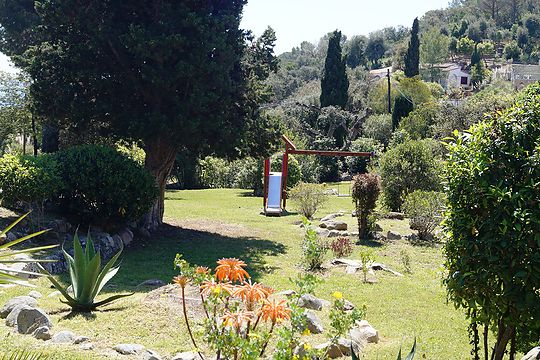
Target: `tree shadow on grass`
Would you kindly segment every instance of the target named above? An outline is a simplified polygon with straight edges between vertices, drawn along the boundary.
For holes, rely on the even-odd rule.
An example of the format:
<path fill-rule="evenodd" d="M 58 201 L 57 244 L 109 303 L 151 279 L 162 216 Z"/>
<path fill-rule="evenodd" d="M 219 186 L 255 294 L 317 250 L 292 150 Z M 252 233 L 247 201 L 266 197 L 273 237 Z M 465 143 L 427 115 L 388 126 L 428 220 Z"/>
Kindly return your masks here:
<path fill-rule="evenodd" d="M 275 270 L 266 264 L 266 256 L 277 256 L 284 253 L 286 249 L 283 244 L 269 240 L 245 236 L 234 237 L 198 230 L 188 229 L 168 224 L 164 224 L 155 236 L 146 241 L 139 241 L 126 249 L 122 257 L 122 262 L 120 270 L 115 278 L 111 281 L 112 286 L 104 288 L 104 292 L 141 292 L 145 290 L 137 287 L 137 285 L 148 279 L 159 279 L 169 283 L 178 272 L 173 266 L 173 262 L 177 253 L 191 264 L 215 268 L 217 260 L 228 257 L 234 257 L 244 260 L 248 265 L 248 271 L 254 281 L 258 281 L 262 274 Z"/>

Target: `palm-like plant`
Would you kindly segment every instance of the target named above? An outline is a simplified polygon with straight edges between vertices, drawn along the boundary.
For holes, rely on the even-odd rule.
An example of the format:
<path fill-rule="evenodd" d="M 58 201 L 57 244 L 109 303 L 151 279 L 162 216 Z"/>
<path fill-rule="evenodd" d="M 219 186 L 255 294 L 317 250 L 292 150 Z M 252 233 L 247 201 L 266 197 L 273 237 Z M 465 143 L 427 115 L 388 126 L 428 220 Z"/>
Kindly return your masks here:
<path fill-rule="evenodd" d="M 7 353 L 2 356 L 1 359 L 4 360 L 32 360 L 45 359 L 49 357 L 37 352 L 35 352 L 27 350 L 19 350 L 21 351 L 16 351 Z"/>
<path fill-rule="evenodd" d="M 23 242 L 29 239 L 40 235 L 48 231 L 48 229 L 33 233 L 7 243 L 0 245 L 0 264 L 21 263 L 31 263 L 50 262 L 55 260 L 40 260 L 36 259 L 14 260 L 12 256 L 26 253 L 32 253 L 53 248 L 59 245 L 49 245 L 13 251 L 7 251 L 10 247 Z M 0 284 L 14 284 L 29 285 L 25 280 L 21 278 L 21 275 L 33 275 L 40 276 L 41 274 L 28 271 L 20 270 L 9 268 L 0 268 Z M 20 217 L 3 230 L 0 233 L 0 237 L 3 237 L 9 231 L 26 217 L 30 213 L 26 213 Z"/>
<path fill-rule="evenodd" d="M 119 270 L 119 266 L 114 266 L 122 251 L 122 247 L 100 271 L 101 265 L 101 255 L 95 251 L 94 244 L 89 233 L 87 239 L 84 251 L 76 232 L 73 242 L 74 255 L 72 257 L 63 247 L 62 250 L 68 266 L 73 293 L 69 293 L 66 287 L 62 286 L 51 274 L 41 267 L 41 271 L 46 274 L 48 278 L 56 289 L 62 294 L 66 301 L 61 301 L 71 307 L 73 311 L 84 312 L 89 312 L 94 310 L 98 307 L 120 298 L 132 295 L 134 294 L 120 294 L 112 296 L 104 300 L 96 302 L 96 298 L 106 283 L 112 279 Z"/>

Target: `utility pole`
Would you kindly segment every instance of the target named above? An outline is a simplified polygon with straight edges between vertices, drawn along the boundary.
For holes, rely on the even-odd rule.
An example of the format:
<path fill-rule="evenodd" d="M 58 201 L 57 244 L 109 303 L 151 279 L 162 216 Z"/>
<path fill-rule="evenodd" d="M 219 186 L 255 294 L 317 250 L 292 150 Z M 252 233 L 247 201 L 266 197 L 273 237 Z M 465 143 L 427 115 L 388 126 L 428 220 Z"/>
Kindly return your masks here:
<path fill-rule="evenodd" d="M 388 113 L 392 114 L 391 105 L 391 90 L 390 73 L 390 69 L 387 69 L 387 73 L 388 91 L 388 95 L 387 93 L 388 101 Z"/>

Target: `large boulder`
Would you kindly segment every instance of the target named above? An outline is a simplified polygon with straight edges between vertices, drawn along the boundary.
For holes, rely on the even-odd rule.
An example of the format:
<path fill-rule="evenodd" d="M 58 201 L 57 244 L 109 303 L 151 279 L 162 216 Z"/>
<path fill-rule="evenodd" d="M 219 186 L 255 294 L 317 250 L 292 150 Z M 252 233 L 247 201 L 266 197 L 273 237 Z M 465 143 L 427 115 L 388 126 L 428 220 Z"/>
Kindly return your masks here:
<path fill-rule="evenodd" d="M 370 343 L 378 343 L 379 339 L 378 331 L 374 328 L 365 320 L 360 320 L 362 321 L 357 321 L 355 326 L 350 330 L 349 334 L 351 339 L 355 342 L 359 344 Z"/>
<path fill-rule="evenodd" d="M 324 227 L 329 230 L 333 230 L 344 231 L 348 229 L 348 226 L 346 222 L 340 221 L 326 221 L 328 222 L 324 222 L 319 226 Z M 321 226 L 324 224 L 325 224 L 325 226 Z"/>
<path fill-rule="evenodd" d="M 145 349 L 143 345 L 137 344 L 117 344 L 113 349 L 119 353 L 123 355 L 137 355 L 141 353 Z"/>
<path fill-rule="evenodd" d="M 321 321 L 314 312 L 308 310 L 307 312 L 306 310 L 306 326 L 309 331 L 314 334 L 318 334 L 323 332 L 324 328 Z"/>
<path fill-rule="evenodd" d="M 322 310 L 323 304 L 324 306 L 324 301 L 310 294 L 303 294 L 298 300 L 297 305 L 300 307 L 319 311 Z"/>
<path fill-rule="evenodd" d="M 40 327 L 45 326 L 52 329 L 52 323 L 48 316 L 43 310 L 36 308 L 31 308 L 22 308 L 19 312 L 17 319 L 17 331 L 22 334 L 30 334 Z"/>
<path fill-rule="evenodd" d="M 361 353 L 361 346 L 348 339 L 343 338 L 339 338 L 336 343 L 327 342 L 314 347 L 318 350 L 325 351 L 327 356 L 332 359 L 339 358 L 344 356 L 351 357 L 351 346 L 356 355 L 360 357 Z"/>
<path fill-rule="evenodd" d="M 539 346 L 530 350 L 521 360 L 540 360 L 540 346 Z"/>
<path fill-rule="evenodd" d="M 37 301 L 35 298 L 28 296 L 19 296 L 11 299 L 0 309 L 0 318 L 6 318 L 14 308 L 18 305 L 26 305 L 32 307 L 36 307 L 37 305 Z"/>

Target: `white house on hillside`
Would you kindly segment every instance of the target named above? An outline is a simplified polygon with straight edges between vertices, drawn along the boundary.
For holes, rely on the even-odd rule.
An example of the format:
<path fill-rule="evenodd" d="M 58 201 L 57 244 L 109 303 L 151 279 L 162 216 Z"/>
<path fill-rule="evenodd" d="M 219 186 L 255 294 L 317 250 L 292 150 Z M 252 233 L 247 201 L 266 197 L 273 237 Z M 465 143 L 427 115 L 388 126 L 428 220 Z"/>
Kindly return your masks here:
<path fill-rule="evenodd" d="M 471 89 L 471 76 L 468 71 L 463 69 L 461 65 L 454 63 L 446 63 L 444 64 L 440 64 L 435 66 L 441 71 L 441 77 L 439 83 L 444 89 L 448 90 L 449 89 L 456 88 Z"/>

